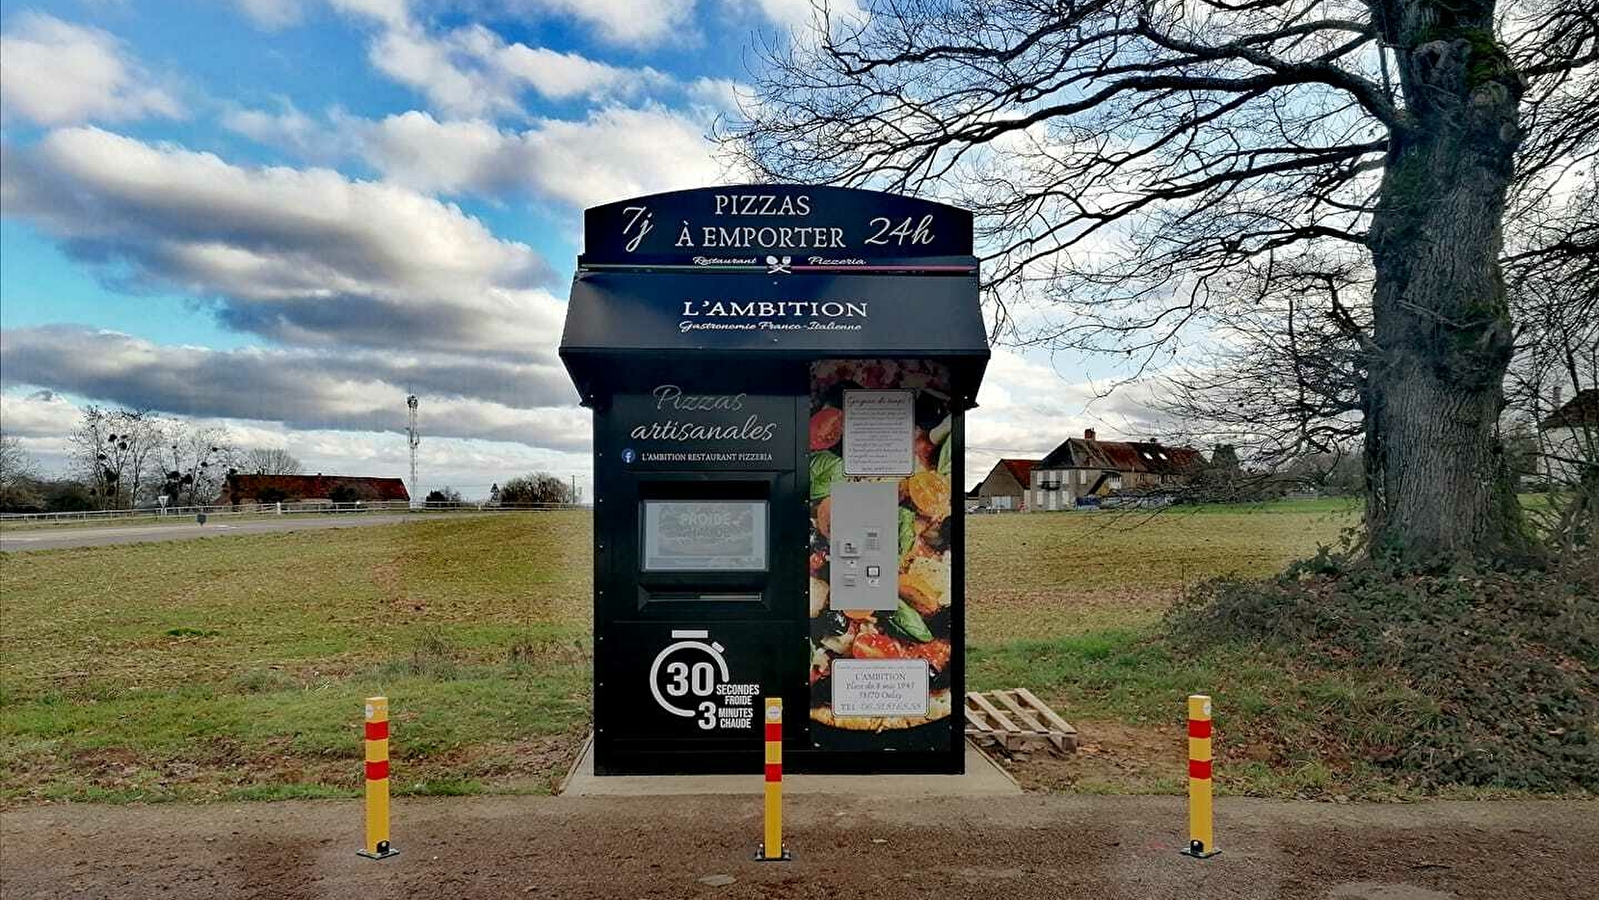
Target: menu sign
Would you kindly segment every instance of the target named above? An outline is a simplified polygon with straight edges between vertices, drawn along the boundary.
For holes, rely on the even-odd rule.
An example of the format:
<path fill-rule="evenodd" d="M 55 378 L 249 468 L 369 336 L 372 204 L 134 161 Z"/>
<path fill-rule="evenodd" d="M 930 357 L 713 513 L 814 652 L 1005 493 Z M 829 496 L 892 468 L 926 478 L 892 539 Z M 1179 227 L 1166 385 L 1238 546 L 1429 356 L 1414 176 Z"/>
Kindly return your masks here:
<path fill-rule="evenodd" d="M 643 505 L 644 532 L 641 564 L 644 571 L 764 571 L 767 567 L 767 504 L 763 501 L 645 501 Z"/>
<path fill-rule="evenodd" d="M 845 474 L 851 476 L 904 476 L 912 474 L 914 466 L 914 393 L 909 390 L 848 390 L 843 393 L 843 466 Z"/>

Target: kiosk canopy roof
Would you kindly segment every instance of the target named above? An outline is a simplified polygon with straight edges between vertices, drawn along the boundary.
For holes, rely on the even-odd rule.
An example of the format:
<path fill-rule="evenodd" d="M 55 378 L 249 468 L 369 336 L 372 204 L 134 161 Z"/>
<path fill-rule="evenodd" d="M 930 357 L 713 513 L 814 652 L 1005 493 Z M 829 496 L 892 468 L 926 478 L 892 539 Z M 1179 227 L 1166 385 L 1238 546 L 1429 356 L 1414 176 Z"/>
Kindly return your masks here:
<path fill-rule="evenodd" d="M 787 184 L 699 189 L 625 200 L 588 210 L 585 217 L 586 246 L 574 280 L 560 353 L 585 400 L 623 388 L 629 362 L 737 359 L 752 363 L 839 357 L 945 358 L 955 367 L 958 391 L 971 400 L 989 355 L 979 301 L 976 261 L 971 254 L 971 216 L 962 210 L 918 199 L 866 191 Z"/>

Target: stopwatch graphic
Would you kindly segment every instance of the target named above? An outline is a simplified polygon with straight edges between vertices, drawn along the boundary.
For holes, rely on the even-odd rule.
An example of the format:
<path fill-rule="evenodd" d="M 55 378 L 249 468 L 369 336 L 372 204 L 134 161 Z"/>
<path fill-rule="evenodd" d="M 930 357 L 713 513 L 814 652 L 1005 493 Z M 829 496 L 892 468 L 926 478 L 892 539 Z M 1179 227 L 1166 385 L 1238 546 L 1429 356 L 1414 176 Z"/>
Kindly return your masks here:
<path fill-rule="evenodd" d="M 718 682 L 725 684 L 731 680 L 728 664 L 722 654 L 725 648 L 717 642 L 708 641 L 709 633 L 703 630 L 672 630 L 673 641 L 655 657 L 649 672 L 651 694 L 662 708 L 676 716 L 695 719 L 700 729 L 709 730 L 716 727 L 718 703 L 713 699 Z"/>

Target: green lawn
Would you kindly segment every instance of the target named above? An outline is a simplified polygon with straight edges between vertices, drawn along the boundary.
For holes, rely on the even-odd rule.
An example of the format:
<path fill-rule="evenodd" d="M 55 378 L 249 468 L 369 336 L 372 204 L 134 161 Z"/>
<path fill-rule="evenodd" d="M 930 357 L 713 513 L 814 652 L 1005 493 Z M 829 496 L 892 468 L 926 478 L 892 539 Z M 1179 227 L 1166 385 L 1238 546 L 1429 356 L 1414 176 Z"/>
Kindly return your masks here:
<path fill-rule="evenodd" d="M 1259 578 L 1279 571 L 1290 561 L 1312 554 L 1318 545 L 1336 543 L 1341 531 L 1358 522 L 1358 507 L 1345 500 L 1315 500 L 1244 506 L 1175 507 L 1158 512 L 1070 512 L 984 515 L 968 517 L 968 584 L 971 642 L 979 647 L 1017 640 L 1143 625 L 1159 617 L 1189 584 L 1225 574 Z"/>
<path fill-rule="evenodd" d="M 359 787 L 361 699 L 376 692 L 389 695 L 396 723 L 396 790 L 412 793 L 550 790 L 588 726 L 590 519 L 583 511 L 523 515 L 418 521 L 402 525 L 4 555 L 0 563 L 0 799 L 145 799 L 349 795 Z M 1241 658 L 1172 659 L 1147 639 L 1153 624 L 1186 584 L 1219 574 L 1264 575 L 1334 539 L 1355 520 L 1352 506 L 1315 501 L 1251 508 L 1172 510 L 1157 515 L 1092 513 L 973 516 L 969 520 L 970 681 L 976 688 L 1029 686 L 1079 723 L 1107 722 L 1165 741 L 1188 691 L 1207 687 L 1244 715 L 1277 715 L 1289 730 L 1303 704 L 1380 701 L 1382 686 L 1285 682 L 1281 665 Z M 1030 784 L 1159 790 L 1177 785 L 1177 768 L 1162 762 L 1127 779 L 1040 772 Z M 1316 771 L 1285 770 L 1279 752 L 1235 785 L 1261 791 L 1299 790 L 1327 780 Z"/>
<path fill-rule="evenodd" d="M 554 513 L 509 517 L 427 521 L 403 525 L 8 555 L 0 563 L 0 613 L 4 651 L 0 672 L 0 789 L 8 796 L 273 795 L 353 788 L 362 697 L 388 694 L 410 763 L 402 790 L 472 789 L 487 780 L 509 789 L 548 790 L 551 767 L 517 764 L 564 751 L 581 730 L 588 704 L 589 539 L 586 513 Z"/>

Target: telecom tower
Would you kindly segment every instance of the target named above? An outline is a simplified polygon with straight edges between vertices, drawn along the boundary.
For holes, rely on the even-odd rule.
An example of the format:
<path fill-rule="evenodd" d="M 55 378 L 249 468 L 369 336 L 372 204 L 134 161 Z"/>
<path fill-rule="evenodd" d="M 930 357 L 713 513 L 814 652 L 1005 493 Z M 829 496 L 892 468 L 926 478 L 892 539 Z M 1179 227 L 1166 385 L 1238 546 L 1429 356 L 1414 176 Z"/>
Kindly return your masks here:
<path fill-rule="evenodd" d="M 407 396 L 407 404 L 409 412 L 408 427 L 408 440 L 410 456 L 410 505 L 414 507 L 418 505 L 419 487 L 417 477 L 417 448 L 420 442 L 417 417 L 418 409 L 418 398 L 414 393 Z"/>

